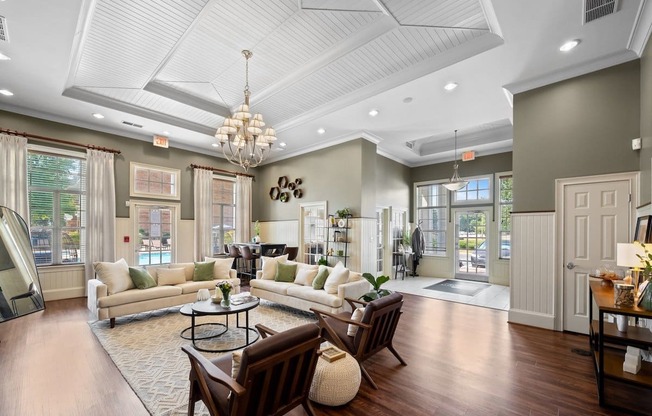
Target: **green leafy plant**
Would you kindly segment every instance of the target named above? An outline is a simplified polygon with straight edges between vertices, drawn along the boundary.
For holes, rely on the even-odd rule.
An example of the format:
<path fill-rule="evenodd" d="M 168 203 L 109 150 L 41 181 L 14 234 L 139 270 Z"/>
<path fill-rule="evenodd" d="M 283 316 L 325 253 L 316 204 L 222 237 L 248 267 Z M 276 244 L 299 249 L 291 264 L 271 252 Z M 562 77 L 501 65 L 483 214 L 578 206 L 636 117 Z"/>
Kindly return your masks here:
<path fill-rule="evenodd" d="M 352 215 L 352 213 L 350 209 L 348 208 L 344 208 L 336 211 L 338 218 L 342 218 L 351 217 Z"/>
<path fill-rule="evenodd" d="M 641 243 L 642 242 L 635 241 L 635 243 L 640 245 L 644 251 L 644 255 L 637 254 L 637 256 L 641 261 L 644 265 L 642 272 L 644 278 L 648 280 L 652 278 L 652 253 L 649 252 L 645 244 Z"/>
<path fill-rule="evenodd" d="M 363 300 L 367 302 L 372 301 L 379 298 L 390 295 L 392 292 L 386 289 L 381 289 L 382 284 L 383 284 L 390 280 L 390 276 L 383 275 L 376 277 L 369 273 L 364 273 L 363 276 L 372 286 L 373 290 L 362 295 L 359 299 Z"/>
<path fill-rule="evenodd" d="M 254 225 L 254 229 L 255 235 L 260 235 L 260 224 L 258 220 L 256 220 Z"/>
<path fill-rule="evenodd" d="M 326 266 L 328 265 L 328 261 L 327 261 L 326 257 L 322 257 L 317 261 L 318 265 L 322 265 Z"/>

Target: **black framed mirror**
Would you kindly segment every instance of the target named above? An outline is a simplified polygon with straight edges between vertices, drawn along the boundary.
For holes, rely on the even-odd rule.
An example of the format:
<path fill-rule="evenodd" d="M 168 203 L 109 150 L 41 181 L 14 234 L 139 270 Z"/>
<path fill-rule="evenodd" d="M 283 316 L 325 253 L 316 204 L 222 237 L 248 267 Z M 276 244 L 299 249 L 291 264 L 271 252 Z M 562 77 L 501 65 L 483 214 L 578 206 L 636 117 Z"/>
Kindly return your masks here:
<path fill-rule="evenodd" d="M 36 266 L 28 227 L 24 219 L 14 211 L 4 206 L 0 206 L 0 322 L 12 319 L 45 309 L 38 273 Z"/>

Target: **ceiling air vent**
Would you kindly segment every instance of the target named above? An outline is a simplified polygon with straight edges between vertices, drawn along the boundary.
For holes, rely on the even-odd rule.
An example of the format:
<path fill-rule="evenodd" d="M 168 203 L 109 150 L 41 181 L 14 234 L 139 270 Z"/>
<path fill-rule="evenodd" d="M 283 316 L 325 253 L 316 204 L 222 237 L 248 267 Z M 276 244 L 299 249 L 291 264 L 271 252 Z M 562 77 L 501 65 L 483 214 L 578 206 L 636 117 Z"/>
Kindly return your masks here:
<path fill-rule="evenodd" d="M 4 16 L 0 16 L 0 41 L 8 42 L 8 36 L 6 19 Z"/>
<path fill-rule="evenodd" d="M 410 148 L 408 149 L 413 149 L 414 147 L 414 143 L 415 145 L 414 141 L 407 141 L 409 142 L 405 142 L 406 147 Z"/>
<path fill-rule="evenodd" d="M 584 0 L 583 24 L 585 24 L 608 15 L 615 13 L 617 10 L 619 0 Z"/>
<path fill-rule="evenodd" d="M 122 121 L 123 124 L 138 128 L 142 128 L 143 126 L 139 124 L 127 121 Z"/>

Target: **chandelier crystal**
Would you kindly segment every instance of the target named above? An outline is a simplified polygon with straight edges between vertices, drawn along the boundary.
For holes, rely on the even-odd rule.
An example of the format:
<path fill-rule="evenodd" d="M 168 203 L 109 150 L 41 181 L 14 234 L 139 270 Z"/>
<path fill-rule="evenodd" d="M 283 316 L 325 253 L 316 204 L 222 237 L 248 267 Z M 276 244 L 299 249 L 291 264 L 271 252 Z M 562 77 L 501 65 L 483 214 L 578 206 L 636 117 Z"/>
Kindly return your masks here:
<path fill-rule="evenodd" d="M 277 140 L 274 129 L 270 127 L 263 130 L 265 125 L 262 114 L 250 114 L 250 94 L 248 79 L 248 63 L 253 54 L 250 50 L 243 50 L 242 53 L 246 61 L 246 81 L 244 91 L 245 102 L 238 107 L 231 117 L 227 117 L 217 130 L 215 135 L 222 150 L 223 155 L 230 163 L 240 166 L 247 172 L 249 168 L 258 166 L 269 155 L 273 142 Z"/>
<path fill-rule="evenodd" d="M 468 181 L 461 179 L 458 172 L 457 151 L 457 130 L 455 130 L 455 146 L 454 155 L 455 159 L 453 176 L 449 180 L 449 182 L 442 184 L 445 188 L 451 191 L 457 191 L 462 189 L 466 187 L 468 183 Z"/>

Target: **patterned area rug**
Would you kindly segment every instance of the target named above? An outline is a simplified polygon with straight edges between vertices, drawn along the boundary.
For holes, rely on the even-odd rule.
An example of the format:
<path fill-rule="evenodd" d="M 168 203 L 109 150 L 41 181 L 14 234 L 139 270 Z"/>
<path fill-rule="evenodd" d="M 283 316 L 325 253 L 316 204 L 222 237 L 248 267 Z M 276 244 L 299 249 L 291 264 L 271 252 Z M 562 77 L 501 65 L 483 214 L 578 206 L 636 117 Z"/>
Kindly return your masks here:
<path fill-rule="evenodd" d="M 483 290 L 484 290 L 491 286 L 488 284 L 472 282 L 465 282 L 458 280 L 447 279 L 433 285 L 425 287 L 425 289 L 433 290 L 456 294 L 468 296 L 474 296 Z"/>
<path fill-rule="evenodd" d="M 173 307 L 129 316 L 116 319 L 116 326 L 111 330 L 108 320 L 89 322 L 89 326 L 131 387 L 151 414 L 157 416 L 187 415 L 189 381 L 188 376 L 190 365 L 187 355 L 181 351 L 181 346 L 192 342 L 180 337 L 181 331 L 190 326 L 190 317 L 179 314 L 180 307 Z M 316 321 L 312 314 L 262 300 L 260 306 L 250 311 L 249 316 L 250 326 L 262 324 L 276 330 L 281 331 L 307 323 Z M 220 344 L 214 344 L 211 348 L 226 348 L 231 342 L 241 343 L 244 338 L 243 332 L 235 332 L 229 331 L 227 340 L 222 337 Z M 224 317 L 202 317 L 197 319 L 196 323 L 216 322 L 224 322 Z M 203 404 L 198 403 L 195 414 L 204 416 L 209 414 Z M 225 353 L 202 353 L 210 359 Z M 230 327 L 235 327 L 235 318 L 230 317 Z M 242 315 L 241 325 L 244 325 L 244 315 Z M 208 346 L 207 341 L 201 346 Z"/>

